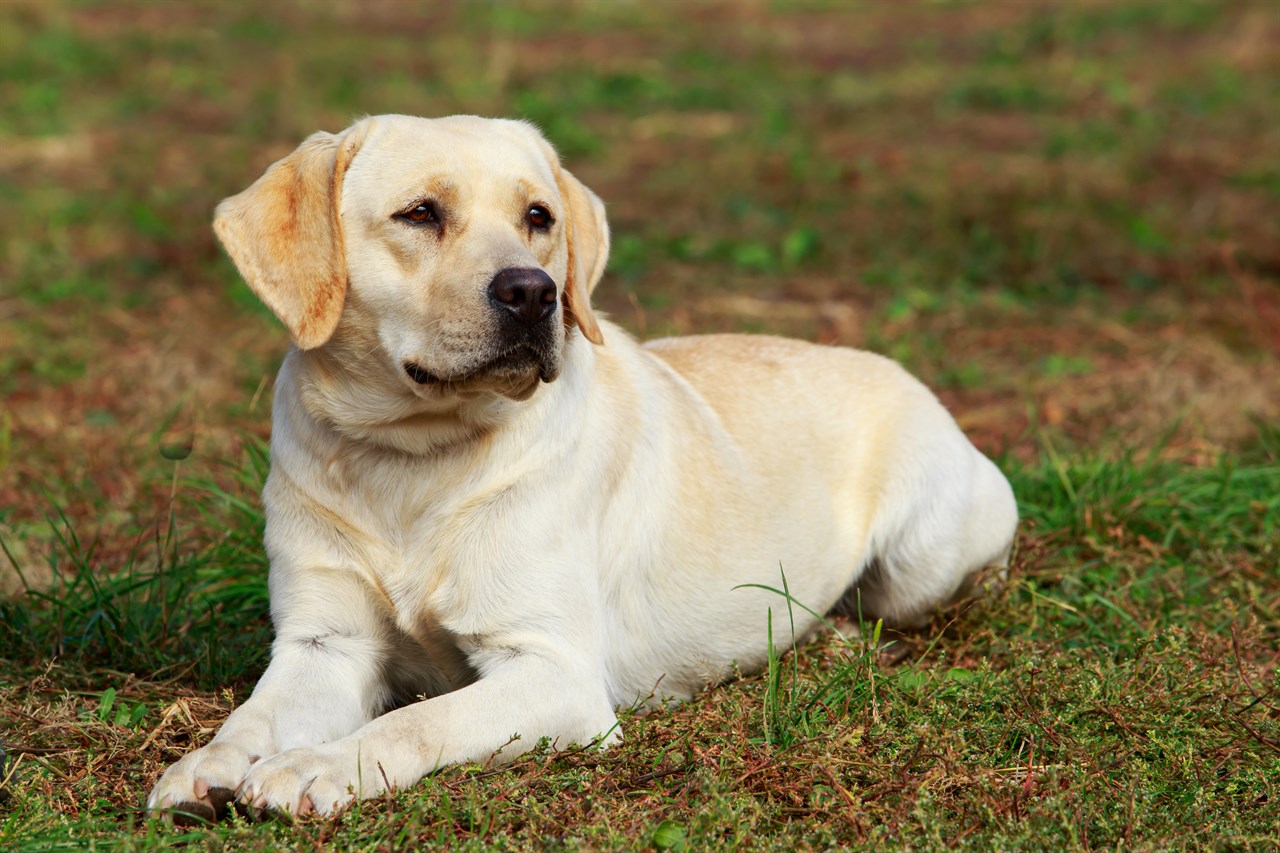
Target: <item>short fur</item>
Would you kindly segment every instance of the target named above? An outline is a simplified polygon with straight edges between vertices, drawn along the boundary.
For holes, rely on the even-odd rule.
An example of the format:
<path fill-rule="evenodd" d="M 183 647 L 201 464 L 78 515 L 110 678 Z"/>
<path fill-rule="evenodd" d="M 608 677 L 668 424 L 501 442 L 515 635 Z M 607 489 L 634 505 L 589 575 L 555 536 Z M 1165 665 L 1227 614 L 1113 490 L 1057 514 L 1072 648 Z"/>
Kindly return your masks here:
<path fill-rule="evenodd" d="M 819 613 L 852 599 L 889 622 L 914 623 L 961 591 L 982 567 L 1006 562 L 1018 517 L 1010 486 L 995 466 L 972 446 L 933 395 L 897 365 L 877 355 L 762 336 L 721 335 L 662 340 L 643 346 L 593 313 L 588 300 L 604 269 L 610 243 L 602 203 L 564 168 L 536 129 L 519 121 L 381 116 L 363 120 L 336 137 L 319 133 L 218 209 L 214 228 L 251 285 L 295 338 L 276 383 L 271 471 L 264 493 L 275 640 L 270 665 L 253 693 L 206 746 L 183 757 L 158 781 L 148 804 L 210 814 L 231 799 L 288 812 L 332 812 L 354 799 L 409 785 L 445 764 L 513 758 L 546 737 L 557 747 L 620 738 L 614 707 L 681 699 L 767 661 L 767 614 L 786 605 L 777 595 L 747 585 L 778 586 L 783 569 L 793 597 Z M 542 269 L 558 284 L 554 317 L 515 333 L 485 289 L 499 270 Z M 431 227 L 411 225 L 398 215 L 429 198 L 442 217 Z M 529 225 L 530 205 L 546 207 L 556 220 L 545 232 Z M 812 631 L 817 620 L 796 609 L 797 634 Z"/>

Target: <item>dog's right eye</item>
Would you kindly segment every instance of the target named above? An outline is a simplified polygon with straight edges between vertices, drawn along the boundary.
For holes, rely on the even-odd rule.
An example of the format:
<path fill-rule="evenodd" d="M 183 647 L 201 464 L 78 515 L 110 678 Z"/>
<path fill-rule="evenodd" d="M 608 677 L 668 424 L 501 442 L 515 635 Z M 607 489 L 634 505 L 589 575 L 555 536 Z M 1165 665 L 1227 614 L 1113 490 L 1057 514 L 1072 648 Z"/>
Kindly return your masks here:
<path fill-rule="evenodd" d="M 439 214 L 434 204 L 428 201 L 424 201 L 416 204 L 412 207 L 398 214 L 394 218 L 415 225 L 431 225 L 440 223 Z"/>

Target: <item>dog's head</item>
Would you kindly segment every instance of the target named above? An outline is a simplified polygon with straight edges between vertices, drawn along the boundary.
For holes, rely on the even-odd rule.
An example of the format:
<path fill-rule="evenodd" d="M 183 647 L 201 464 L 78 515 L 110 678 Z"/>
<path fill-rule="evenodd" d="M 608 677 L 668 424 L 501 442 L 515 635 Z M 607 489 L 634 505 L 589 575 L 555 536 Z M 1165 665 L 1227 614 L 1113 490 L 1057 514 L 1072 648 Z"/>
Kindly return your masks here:
<path fill-rule="evenodd" d="M 383 367 L 405 391 L 427 400 L 485 391 L 520 400 L 560 375 L 567 337 L 576 329 L 593 344 L 603 340 L 588 299 L 607 261 L 609 236 L 602 202 L 560 165 L 554 150 L 531 124 L 466 116 L 437 119 L 381 115 L 362 120 L 339 134 L 317 133 L 272 167 L 252 186 L 218 205 L 214 229 L 249 285 L 288 328 L 299 349 L 330 347 L 377 349 Z"/>

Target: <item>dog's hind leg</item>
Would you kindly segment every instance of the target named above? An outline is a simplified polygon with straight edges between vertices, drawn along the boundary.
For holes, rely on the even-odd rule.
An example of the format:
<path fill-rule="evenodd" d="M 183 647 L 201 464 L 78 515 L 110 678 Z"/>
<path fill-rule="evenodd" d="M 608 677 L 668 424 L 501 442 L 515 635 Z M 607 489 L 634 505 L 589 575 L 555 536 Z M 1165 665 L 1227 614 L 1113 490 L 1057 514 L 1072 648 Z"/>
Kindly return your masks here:
<path fill-rule="evenodd" d="M 888 485 L 897 492 L 911 497 L 904 501 L 887 501 L 889 512 L 874 526 L 870 546 L 871 560 L 842 603 L 842 611 L 865 618 L 882 618 L 889 624 L 905 627 L 920 627 L 933 610 L 969 593 L 983 568 L 1008 566 L 1017 520 L 1017 508 L 1011 488 L 999 469 L 961 437 L 966 446 L 963 453 L 934 454 L 934 463 L 915 466 L 908 474 L 915 482 Z"/>

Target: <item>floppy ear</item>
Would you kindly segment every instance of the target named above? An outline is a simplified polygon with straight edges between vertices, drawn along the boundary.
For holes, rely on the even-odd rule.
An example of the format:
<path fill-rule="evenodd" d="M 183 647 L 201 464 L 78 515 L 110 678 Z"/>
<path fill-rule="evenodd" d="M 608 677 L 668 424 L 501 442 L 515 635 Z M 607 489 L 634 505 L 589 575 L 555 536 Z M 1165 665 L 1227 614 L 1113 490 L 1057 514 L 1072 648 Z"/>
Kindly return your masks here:
<path fill-rule="evenodd" d="M 603 202 L 565 169 L 559 169 L 557 175 L 560 191 L 568 206 L 566 231 L 568 244 L 568 270 L 565 290 L 566 302 L 566 319 L 572 319 L 587 339 L 596 345 L 603 344 L 603 335 L 590 304 L 590 295 L 602 277 L 609 255 L 610 237 Z"/>
<path fill-rule="evenodd" d="M 251 289 L 286 326 L 298 346 L 305 350 L 321 346 L 331 337 L 341 314 L 345 298 L 347 274 L 343 235 L 338 208 L 344 176 L 365 135 L 366 126 L 356 125 L 341 134 L 314 133 L 293 152 L 270 167 L 252 186 L 218 204 L 214 219 L 215 232 Z"/>

